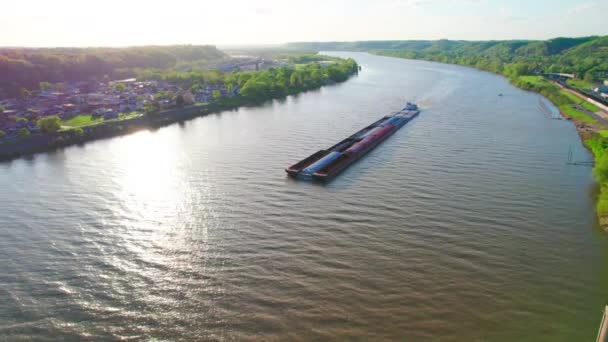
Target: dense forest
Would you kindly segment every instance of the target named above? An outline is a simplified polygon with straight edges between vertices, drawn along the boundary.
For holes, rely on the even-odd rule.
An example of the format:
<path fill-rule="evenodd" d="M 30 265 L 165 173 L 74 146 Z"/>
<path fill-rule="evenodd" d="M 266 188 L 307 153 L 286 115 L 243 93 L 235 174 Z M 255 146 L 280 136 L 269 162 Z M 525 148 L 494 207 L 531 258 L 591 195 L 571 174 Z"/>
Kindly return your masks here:
<path fill-rule="evenodd" d="M 113 79 L 131 77 L 135 75 L 135 69 L 144 68 L 178 68 L 181 64 L 206 63 L 218 62 L 228 56 L 213 46 L 197 46 L 183 45 L 181 46 L 153 46 L 118 48 L 0 48 L 0 98 L 19 95 L 21 88 L 32 90 L 39 87 L 40 82 L 46 82 L 85 81 L 95 79 L 101 80 L 105 77 Z"/>
<path fill-rule="evenodd" d="M 414 59 L 430 60 L 439 62 L 466 65 L 512 77 L 540 72 L 550 72 L 573 73 L 579 78 L 589 81 L 598 81 L 608 77 L 608 37 L 557 38 L 545 41 L 516 40 L 508 41 L 459 41 L 449 40 L 387 41 L 338 42 L 316 43 L 287 43 L 284 48 L 290 50 L 335 50 L 368 51 L 384 55 Z"/>

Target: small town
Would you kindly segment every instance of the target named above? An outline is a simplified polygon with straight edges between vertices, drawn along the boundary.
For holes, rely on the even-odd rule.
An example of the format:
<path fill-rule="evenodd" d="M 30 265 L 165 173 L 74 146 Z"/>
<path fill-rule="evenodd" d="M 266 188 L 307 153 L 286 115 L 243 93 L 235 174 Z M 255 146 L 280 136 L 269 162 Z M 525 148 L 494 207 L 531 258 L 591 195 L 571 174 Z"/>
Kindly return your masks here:
<path fill-rule="evenodd" d="M 136 117 L 143 114 L 146 110 L 146 104 L 157 103 L 161 111 L 179 106 L 190 105 L 197 103 L 209 103 L 221 97 L 233 96 L 239 93 L 238 87 L 228 91 L 224 85 L 209 84 L 193 94 L 189 89 L 185 90 L 176 85 L 167 82 L 157 81 L 139 81 L 133 79 L 97 83 L 85 82 L 78 82 L 68 83 L 31 93 L 21 99 L 8 99 L 1 101 L 0 128 L 4 133 L 2 139 L 9 140 L 21 136 L 39 132 L 40 128 L 37 124 L 37 120 L 46 117 L 56 115 L 62 119 L 62 128 L 67 129 L 89 125 L 104 121 Z"/>
<path fill-rule="evenodd" d="M 55 84 L 41 81 L 39 91 L 22 89 L 20 98 L 0 99 L 0 141 L 10 141 L 41 132 L 37 121 L 45 117 L 58 116 L 61 120 L 61 131 L 84 127 L 113 120 L 131 119 L 153 111 L 161 111 L 196 104 L 208 104 L 223 98 L 239 95 L 240 90 L 239 86 L 229 87 L 221 83 L 210 83 L 184 90 L 180 85 L 165 81 L 147 80 L 139 80 L 135 78 L 121 80 L 111 81 L 107 79 L 99 82 L 91 81 L 66 82 Z M 255 71 L 288 65 L 284 62 L 245 56 L 233 57 L 228 61 L 208 66 L 206 70 L 214 69 L 221 72 L 242 71 Z"/>

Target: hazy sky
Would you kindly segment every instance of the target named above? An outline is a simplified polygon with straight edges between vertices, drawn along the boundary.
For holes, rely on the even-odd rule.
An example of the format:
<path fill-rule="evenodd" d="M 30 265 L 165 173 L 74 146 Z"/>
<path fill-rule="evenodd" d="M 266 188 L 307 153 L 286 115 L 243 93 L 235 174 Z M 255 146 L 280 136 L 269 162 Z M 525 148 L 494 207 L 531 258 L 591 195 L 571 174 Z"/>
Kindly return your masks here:
<path fill-rule="evenodd" d="M 0 46 L 114 46 L 156 44 L 243 44 L 280 43 L 292 41 L 334 41 L 397 39 L 468 39 L 472 40 L 495 39 L 541 39 L 563 36 L 608 35 L 608 0 L 369 0 L 302 0 L 298 1 L 264 0 L 174 0 L 170 1 L 96 0 L 2 0 L 0 15 Z"/>

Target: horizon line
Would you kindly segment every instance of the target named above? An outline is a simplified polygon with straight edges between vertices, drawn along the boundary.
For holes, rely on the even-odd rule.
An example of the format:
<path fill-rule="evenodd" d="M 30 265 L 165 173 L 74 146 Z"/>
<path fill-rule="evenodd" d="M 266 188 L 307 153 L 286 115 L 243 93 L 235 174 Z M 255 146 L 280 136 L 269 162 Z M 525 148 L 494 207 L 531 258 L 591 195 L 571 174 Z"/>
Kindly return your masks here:
<path fill-rule="evenodd" d="M 509 41 L 548 41 L 563 38 L 569 39 L 586 38 L 595 38 L 608 37 L 608 34 L 601 34 L 574 36 L 558 36 L 546 39 L 530 39 L 522 38 L 500 39 L 453 39 L 449 38 L 427 39 L 378 39 L 356 40 L 320 40 L 292 41 L 277 43 L 223 43 L 219 44 L 209 43 L 185 43 L 163 44 L 121 45 L 99 45 L 77 46 L 54 46 L 34 45 L 30 46 L 26 45 L 0 45 L 0 49 L 79 49 L 102 48 L 116 48 L 155 47 L 186 46 L 206 46 L 220 48 L 257 47 L 275 47 L 290 44 L 319 43 L 348 43 L 371 42 L 394 42 L 417 41 L 449 41 L 472 42 L 486 42 Z"/>

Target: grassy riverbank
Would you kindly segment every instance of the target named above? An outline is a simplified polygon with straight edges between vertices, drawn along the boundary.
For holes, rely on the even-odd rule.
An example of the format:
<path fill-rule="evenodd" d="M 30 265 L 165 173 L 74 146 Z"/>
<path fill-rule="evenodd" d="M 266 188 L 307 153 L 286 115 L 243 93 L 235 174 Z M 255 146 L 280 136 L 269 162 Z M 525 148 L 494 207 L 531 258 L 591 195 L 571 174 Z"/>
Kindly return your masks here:
<path fill-rule="evenodd" d="M 543 76 L 517 76 L 509 78 L 511 83 L 522 89 L 536 92 L 541 94 L 547 98 L 560 109 L 560 112 L 569 118 L 595 125 L 600 125 L 600 123 L 595 119 L 584 112 L 572 106 L 575 105 L 579 105 L 593 112 L 598 111 L 598 108 L 591 104 L 571 94 L 545 79 Z"/>
<path fill-rule="evenodd" d="M 604 229 L 608 228 L 608 133 L 605 129 L 604 131 L 600 131 L 591 137 L 583 140 L 585 144 L 592 152 L 595 159 L 594 175 L 600 186 L 600 192 L 598 196 L 596 207 L 599 221 L 601 225 Z"/>
<path fill-rule="evenodd" d="M 525 90 L 534 91 L 543 95 L 559 108 L 562 114 L 573 121 L 585 146 L 593 153 L 595 164 L 593 171 L 596 179 L 600 186 L 600 191 L 598 195 L 596 206 L 596 210 L 600 224 L 604 229 L 608 229 L 608 128 L 584 112 L 574 107 L 574 105 L 578 105 L 592 112 L 597 112 L 599 109 L 595 106 L 562 89 L 540 76 L 519 76 L 514 78 L 510 78 L 511 83 Z"/>
<path fill-rule="evenodd" d="M 520 74 L 508 68 L 497 68 L 498 71 L 488 69 L 466 63 L 458 63 L 458 60 L 445 61 L 451 64 L 458 64 L 496 73 L 503 76 L 507 77 L 512 84 L 522 89 L 539 93 L 548 99 L 559 108 L 561 114 L 574 123 L 584 145 L 592 152 L 595 162 L 593 171 L 600 188 L 597 200 L 596 210 L 600 225 L 608 231 L 608 128 L 584 111 L 579 109 L 579 106 L 591 112 L 596 112 L 600 109 L 595 106 L 572 94 L 562 89 L 541 76 Z M 405 58 L 410 55 L 403 56 L 393 51 L 375 51 L 376 54 Z M 573 80 L 574 84 L 587 87 L 590 83 L 580 80 Z M 418 59 L 434 61 L 434 58 L 425 58 L 417 55 Z"/>

